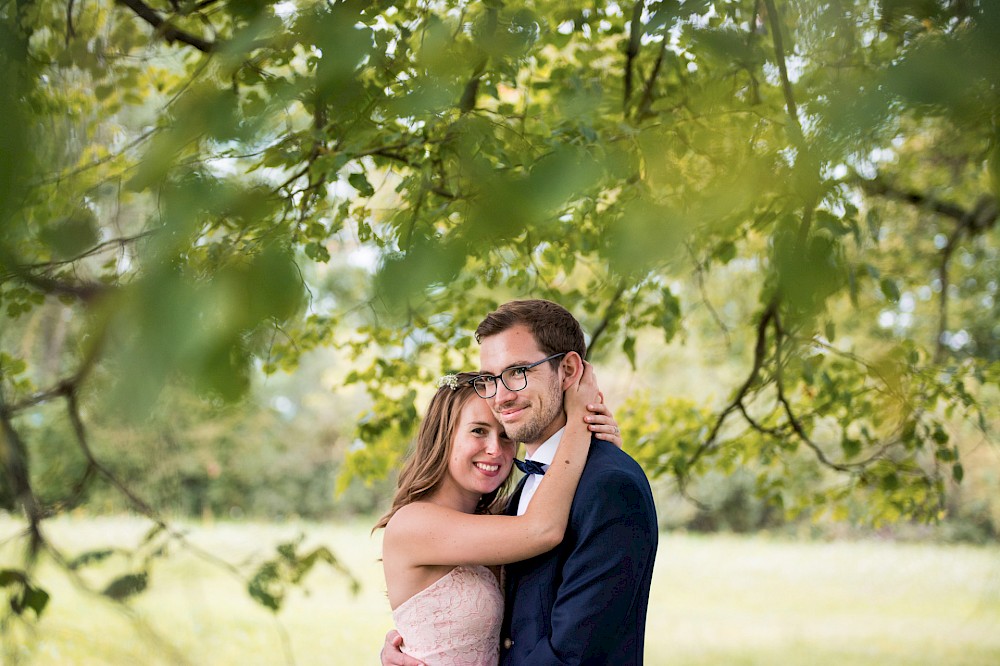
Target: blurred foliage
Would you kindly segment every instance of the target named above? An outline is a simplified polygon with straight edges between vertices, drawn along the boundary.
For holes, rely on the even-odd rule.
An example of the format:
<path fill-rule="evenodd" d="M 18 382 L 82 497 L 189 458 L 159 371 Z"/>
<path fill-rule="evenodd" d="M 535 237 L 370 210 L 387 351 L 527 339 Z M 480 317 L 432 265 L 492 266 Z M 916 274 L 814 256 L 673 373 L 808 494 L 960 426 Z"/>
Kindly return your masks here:
<path fill-rule="evenodd" d="M 264 562 L 258 568 L 248 584 L 248 592 L 255 601 L 275 613 L 280 611 L 288 586 L 300 584 L 317 563 L 323 562 L 336 569 L 350 580 L 352 593 L 357 594 L 360 585 L 330 550 L 322 546 L 316 547 L 304 553 L 297 552 L 304 538 L 301 536 L 295 541 L 277 545 L 275 558 Z"/>
<path fill-rule="evenodd" d="M 27 516 L 29 556 L 44 548 L 43 520 L 82 505 L 170 511 L 282 515 L 287 508 L 324 516 L 335 467 L 359 504 L 367 502 L 359 484 L 387 483 L 414 433 L 425 388 L 444 372 L 478 365 L 470 333 L 485 313 L 512 297 L 550 297 L 577 314 L 589 336 L 591 358 L 660 382 L 618 397 L 626 443 L 654 479 L 701 507 L 765 503 L 756 518 L 722 521 L 731 526 L 805 517 L 873 524 L 941 520 L 963 492 L 995 493 L 996 479 L 978 471 L 994 465 L 1000 362 L 997 213 L 1000 190 L 1000 4 L 985 0 L 654 0 L 635 2 L 520 0 L 204 2 L 31 0 L 0 5 L 0 111 L 0 450 L 2 506 Z M 299 432 L 251 390 L 257 377 L 309 372 L 318 359 L 331 359 L 323 383 L 348 399 L 336 422 Z M 671 384 L 670 368 L 653 368 L 669 343 L 698 344 L 729 371 L 714 397 Z M 976 517 L 983 533 L 996 535 L 997 514 L 992 503 Z"/>

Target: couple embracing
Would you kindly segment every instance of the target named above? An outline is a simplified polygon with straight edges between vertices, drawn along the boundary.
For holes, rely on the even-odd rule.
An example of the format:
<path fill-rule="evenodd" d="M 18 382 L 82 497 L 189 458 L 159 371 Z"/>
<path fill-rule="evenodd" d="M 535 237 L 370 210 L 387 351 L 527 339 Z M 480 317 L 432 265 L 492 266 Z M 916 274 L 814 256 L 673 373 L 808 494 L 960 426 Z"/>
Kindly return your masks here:
<path fill-rule="evenodd" d="M 447 376 L 432 399 L 413 450 L 400 475 L 393 506 L 375 527 L 384 527 L 383 560 L 388 595 L 396 628 L 387 635 L 381 658 L 386 665 L 546 666 L 560 664 L 641 664 L 650 584 L 657 545 L 657 522 L 649 484 L 639 465 L 621 449 L 619 430 L 598 389 L 591 366 L 583 360 L 586 350 L 581 326 L 567 310 L 547 300 L 507 302 L 485 318 L 475 332 L 480 345 L 481 372 Z M 514 463 L 526 474 L 508 498 L 506 481 Z M 518 441 L 525 445 L 526 461 L 513 460 Z"/>

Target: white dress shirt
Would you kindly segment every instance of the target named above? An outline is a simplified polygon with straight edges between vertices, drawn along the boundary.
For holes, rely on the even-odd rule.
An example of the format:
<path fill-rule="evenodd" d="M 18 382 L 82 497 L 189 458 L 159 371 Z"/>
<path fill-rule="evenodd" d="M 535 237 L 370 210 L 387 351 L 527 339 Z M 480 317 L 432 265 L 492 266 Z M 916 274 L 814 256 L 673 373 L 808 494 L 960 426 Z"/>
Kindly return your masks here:
<path fill-rule="evenodd" d="M 547 466 L 551 464 L 553 460 L 565 428 L 561 428 L 535 450 L 534 454 L 526 458 Z M 542 476 L 537 474 L 530 474 L 526 480 L 518 503 L 517 515 L 523 515 L 526 511 L 527 507 L 537 488 Z"/>

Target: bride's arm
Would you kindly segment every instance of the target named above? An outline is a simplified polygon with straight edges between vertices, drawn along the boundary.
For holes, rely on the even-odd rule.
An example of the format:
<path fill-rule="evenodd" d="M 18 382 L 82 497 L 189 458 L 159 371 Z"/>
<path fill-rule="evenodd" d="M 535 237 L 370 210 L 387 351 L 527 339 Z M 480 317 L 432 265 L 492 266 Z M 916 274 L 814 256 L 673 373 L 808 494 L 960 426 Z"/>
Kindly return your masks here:
<path fill-rule="evenodd" d="M 574 354 L 576 380 L 564 393 L 564 404 L 567 414 L 567 425 L 552 463 L 542 478 L 525 514 L 521 516 L 491 515 L 473 515 L 426 502 L 414 503 L 401 508 L 386 527 L 383 549 L 403 553 L 409 566 L 475 564 L 494 565 L 523 560 L 550 550 L 562 541 L 568 520 L 571 503 L 589 451 L 591 435 L 584 418 L 588 413 L 587 405 L 597 403 L 598 390 L 592 367 Z"/>

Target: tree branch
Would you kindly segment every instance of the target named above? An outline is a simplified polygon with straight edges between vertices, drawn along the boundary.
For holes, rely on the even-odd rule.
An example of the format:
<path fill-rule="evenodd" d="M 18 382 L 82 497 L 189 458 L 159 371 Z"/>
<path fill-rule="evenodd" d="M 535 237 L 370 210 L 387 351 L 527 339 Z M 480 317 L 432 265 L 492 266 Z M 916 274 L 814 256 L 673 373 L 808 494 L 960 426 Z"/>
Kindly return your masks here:
<path fill-rule="evenodd" d="M 963 208 L 955 204 L 943 201 L 921 192 L 900 188 L 879 178 L 869 179 L 858 177 L 852 181 L 867 194 L 881 196 L 911 204 L 917 207 L 929 210 L 959 222 L 963 221 L 968 216 L 968 212 Z"/>
<path fill-rule="evenodd" d="M 212 53 L 218 48 L 218 44 L 179 29 L 173 26 L 148 5 L 140 0 L 116 0 L 121 4 L 129 8 L 138 16 L 149 24 L 169 43 L 176 41 L 187 44 L 205 53 Z"/>
<path fill-rule="evenodd" d="M 950 263 L 952 257 L 965 228 L 961 223 L 955 227 L 949 235 L 946 244 L 941 250 L 938 268 L 938 276 L 941 286 L 938 311 L 938 326 L 935 344 L 934 362 L 939 363 L 943 361 L 947 352 L 946 350 L 945 335 L 948 330 L 948 316 L 950 276 Z"/>
<path fill-rule="evenodd" d="M 728 328 L 709 299 L 707 292 L 704 278 L 705 268 L 704 264 L 699 260 L 690 244 L 686 243 L 689 254 L 695 263 L 695 274 L 703 302 L 707 308 L 711 316 L 718 326 L 723 334 L 727 347 L 731 347 L 731 340 Z"/>
<path fill-rule="evenodd" d="M 629 104 L 633 91 L 633 84 L 635 61 L 639 53 L 641 41 L 641 18 L 644 5 L 644 0 L 638 0 L 633 4 L 632 16 L 630 22 L 629 40 L 626 49 L 626 59 L 624 71 L 623 104 L 623 115 L 627 115 Z"/>
<path fill-rule="evenodd" d="M 759 32 L 757 26 L 761 13 L 761 0 L 755 0 L 749 24 L 749 33 L 747 41 L 748 52 L 752 53 L 756 36 Z M 752 105 L 760 104 L 759 82 L 752 67 L 748 65 L 746 68 L 750 82 L 750 94 L 748 102 Z"/>
<path fill-rule="evenodd" d="M 20 271 L 32 271 L 49 269 L 71 264 L 94 255 L 112 246 L 122 246 L 151 236 L 158 232 L 158 229 L 152 229 L 130 236 L 125 236 L 111 239 L 102 242 L 86 250 L 71 258 L 62 260 L 19 265 L 16 271 L 10 271 L 0 276 L 0 281 L 23 275 Z"/>
<path fill-rule="evenodd" d="M 773 437 L 777 439 L 784 439 L 788 434 L 777 428 L 769 428 L 758 422 L 750 416 L 741 398 L 737 405 L 739 410 L 744 418 L 750 425 L 753 429 L 759 432 Z"/>
<path fill-rule="evenodd" d="M 101 297 L 113 291 L 113 287 L 100 283 L 90 283 L 86 282 L 74 283 L 36 275 L 24 271 L 15 273 L 22 281 L 47 295 L 64 296 L 69 296 L 88 304 L 93 303 Z"/>
<path fill-rule="evenodd" d="M 586 352 L 586 358 L 589 359 L 592 351 L 612 320 L 612 314 L 615 306 L 620 300 L 626 289 L 625 281 L 623 280 L 618 286 L 614 294 L 608 303 L 604 311 L 604 316 L 594 329 L 591 335 L 591 339 Z"/>
<path fill-rule="evenodd" d="M 857 177 L 852 180 L 867 194 L 888 198 L 912 205 L 950 219 L 957 223 L 948 236 L 947 241 L 941 249 L 940 260 L 937 271 L 941 287 L 938 309 L 938 322 L 934 358 L 935 363 L 943 362 L 947 352 L 944 337 L 948 329 L 950 266 L 951 257 L 964 237 L 973 237 L 994 227 L 1000 214 L 997 198 L 989 194 L 981 195 L 971 210 L 954 203 L 941 200 L 925 193 L 898 187 L 879 178 L 867 179 Z"/>
<path fill-rule="evenodd" d="M 771 29 L 776 61 L 779 71 L 786 108 L 786 112 L 790 119 L 795 132 L 793 139 L 798 147 L 803 148 L 803 134 L 801 124 L 798 116 L 797 107 L 788 74 L 783 42 L 781 20 L 773 0 L 762 0 L 766 8 Z"/>
<path fill-rule="evenodd" d="M 637 119 L 641 119 L 652 115 L 650 110 L 653 100 L 653 92 L 656 80 L 660 73 L 665 56 L 667 44 L 667 38 L 661 39 L 661 47 L 651 72 L 645 83 L 642 97 L 636 115 Z"/>
<path fill-rule="evenodd" d="M 488 59 L 484 58 L 478 64 L 473 72 L 473 75 L 467 83 L 464 89 L 458 105 L 458 109 L 462 115 L 471 111 L 475 108 L 479 84 L 485 71 Z"/>
<path fill-rule="evenodd" d="M 0 393 L 0 470 L 3 474 L 5 484 L 10 490 L 12 500 L 21 507 L 28 521 L 29 544 L 28 551 L 29 557 L 33 559 L 44 540 L 40 531 L 40 526 L 43 516 L 40 505 L 34 493 L 31 483 L 27 450 L 12 421 L 12 413 L 6 405 L 1 391 Z"/>
<path fill-rule="evenodd" d="M 767 330 L 777 314 L 777 302 L 772 302 L 763 312 L 757 326 L 757 336 L 754 354 L 753 365 L 748 376 L 737 392 L 730 404 L 720 412 L 706 438 L 688 461 L 687 468 L 689 469 L 705 454 L 715 446 L 718 435 L 725 421 L 732 412 L 742 408 L 743 401 L 753 385 L 757 380 L 767 354 Z"/>
<path fill-rule="evenodd" d="M 75 3 L 75 0 L 68 0 L 66 10 L 66 26 L 67 24 L 65 39 L 65 45 L 68 46 L 71 39 L 77 35 L 73 23 L 73 11 Z"/>
<path fill-rule="evenodd" d="M 789 425 L 802 442 L 812 449 L 817 459 L 821 464 L 841 472 L 848 472 L 859 465 L 855 464 L 850 465 L 836 463 L 830 460 L 816 443 L 812 441 L 805 429 L 794 413 L 784 391 L 782 367 L 782 359 L 777 357 L 775 365 L 775 383 L 778 399 L 788 420 Z M 780 349 L 783 336 L 782 326 L 776 315 L 775 319 L 776 341 L 776 349 Z"/>
<path fill-rule="evenodd" d="M 810 156 L 809 146 L 806 142 L 797 110 L 797 106 L 788 73 L 782 33 L 782 22 L 776 6 L 774 0 L 762 0 L 766 9 L 771 29 L 776 61 L 778 67 L 787 114 L 790 120 L 790 138 L 798 151 L 797 162 L 805 162 L 808 168 L 814 159 Z M 813 212 L 816 205 L 815 195 L 805 202 L 803 210 L 803 216 L 799 229 L 798 239 L 800 252 L 805 252 L 811 225 Z M 818 167 L 813 167 L 815 172 L 818 178 Z"/>
<path fill-rule="evenodd" d="M 60 568 L 77 589 L 90 596 L 101 601 L 111 603 L 115 609 L 129 619 L 142 637 L 155 645 L 157 649 L 167 653 L 169 661 L 181 665 L 188 665 L 192 663 L 179 649 L 162 636 L 144 619 L 143 615 L 139 613 L 128 604 L 121 600 L 114 599 L 94 589 L 71 564 L 71 560 L 50 541 L 46 540 L 43 544 L 47 553 Z"/>
<path fill-rule="evenodd" d="M 848 472 L 853 468 L 859 466 L 857 464 L 847 465 L 835 463 L 829 459 L 818 445 L 812 441 L 802 425 L 796 417 L 785 395 L 782 381 L 780 375 L 776 380 L 776 386 L 778 399 L 782 406 L 791 428 L 803 443 L 813 450 L 819 462 L 826 466 L 839 471 Z"/>

